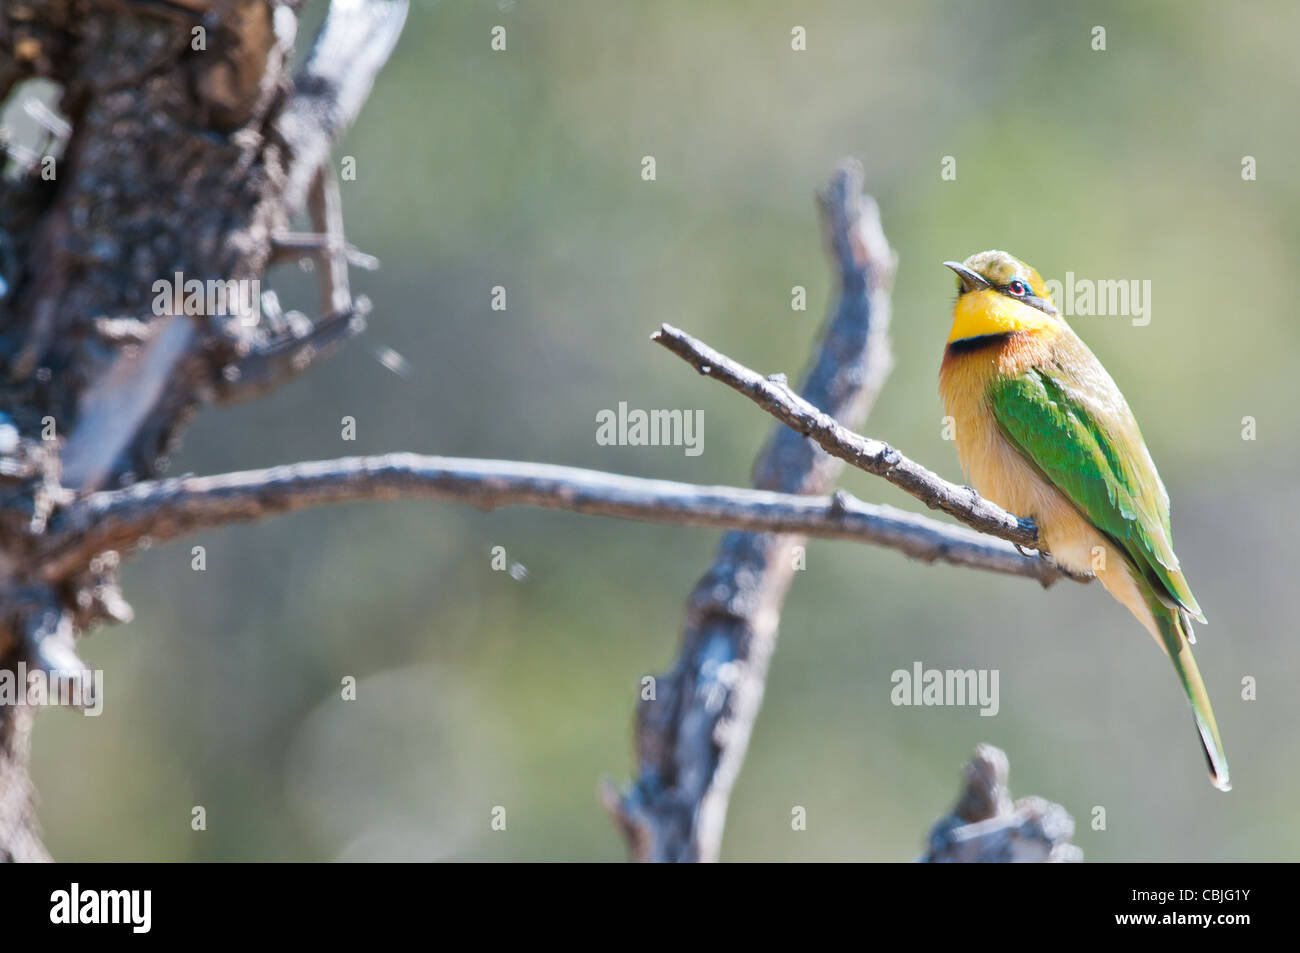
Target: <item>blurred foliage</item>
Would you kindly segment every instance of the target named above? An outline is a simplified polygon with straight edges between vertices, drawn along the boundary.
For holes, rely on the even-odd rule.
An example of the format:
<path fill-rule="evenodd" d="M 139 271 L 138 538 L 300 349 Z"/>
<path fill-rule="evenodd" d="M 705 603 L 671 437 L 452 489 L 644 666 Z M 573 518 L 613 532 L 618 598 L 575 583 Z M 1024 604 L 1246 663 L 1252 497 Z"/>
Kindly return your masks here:
<path fill-rule="evenodd" d="M 1049 796 L 1073 812 L 1088 860 L 1300 858 L 1294 728 L 1300 719 L 1291 601 L 1298 469 L 1293 264 L 1300 256 L 1300 180 L 1284 166 L 1300 147 L 1292 106 L 1300 78 L 1292 48 L 1300 13 L 1293 4 L 998 4 L 880 3 L 415 2 L 402 44 L 338 154 L 357 157 L 358 177 L 343 186 L 350 238 L 384 264 L 354 282 L 377 303 L 369 334 L 332 361 L 256 404 L 200 414 L 173 471 L 205 473 L 386 449 L 537 460 L 692 481 L 743 484 L 770 420 L 646 341 L 665 319 L 764 371 L 801 372 L 831 292 L 811 197 L 840 156 L 859 156 L 900 260 L 892 320 L 896 367 L 866 430 L 953 478 L 960 478 L 952 446 L 941 439 L 935 376 L 949 320 L 953 280 L 939 262 L 1002 246 L 1050 276 L 1151 279 L 1153 321 L 1082 317 L 1073 322 L 1127 393 L 1171 491 L 1179 555 L 1211 622 L 1197 645 L 1233 767 L 1234 793 L 1211 789 L 1183 698 L 1166 659 L 1099 587 L 1055 586 L 911 563 L 891 551 L 816 541 L 789 597 L 766 697 L 730 812 L 724 858 L 910 860 L 956 794 L 959 768 L 980 740 L 1009 751 L 1014 793 Z M 320 510 L 206 535 L 207 572 L 191 571 L 189 542 L 145 552 L 125 572 L 137 620 L 84 642 L 85 658 L 106 670 L 107 708 L 97 721 L 61 710 L 38 720 L 34 758 L 49 846 L 62 859 L 619 859 L 624 848 L 594 796 L 599 777 L 626 778 L 638 679 L 669 667 L 688 591 L 709 560 L 718 534 L 521 510 L 484 514 L 447 504 L 398 503 Z M 932 668 L 998 668 L 1002 710 L 893 708 L 889 673 L 919 660 Z M 705 409 L 705 452 L 597 446 L 594 415 L 616 405 Z M 311 277 L 283 268 L 271 280 L 291 306 L 314 307 Z M 917 507 L 878 479 L 849 473 L 844 485 L 863 498 Z M 404 379 L 374 360 L 374 346 L 393 346 L 413 368 Z M 495 545 L 529 570 L 522 582 L 488 567 Z M 795 284 L 809 287 L 809 311 L 789 310 Z M 489 310 L 489 288 L 508 288 L 508 311 Z M 507 26 L 508 51 L 488 50 L 493 25 Z M 808 52 L 790 51 L 792 25 L 807 27 Z M 358 701 L 339 700 L 344 675 L 358 677 Z M 1241 180 L 1241 156 L 1257 157 L 1259 181 Z M 1245 675 L 1259 678 L 1259 701 L 1239 699 Z M 358 419 L 356 443 L 339 440 L 343 415 Z M 194 804 L 207 807 L 207 832 L 189 830 Z M 807 808 L 808 831 L 791 831 L 791 806 Z M 942 156 L 957 157 L 957 181 L 940 181 Z M 640 159 L 656 156 L 658 181 L 641 181 Z M 1258 441 L 1241 439 L 1245 415 L 1258 418 Z M 1107 28 L 1107 51 L 1090 49 L 1096 24 Z M 507 831 L 489 828 L 496 805 L 507 808 Z M 1094 806 L 1105 807 L 1106 830 L 1091 829 Z"/>

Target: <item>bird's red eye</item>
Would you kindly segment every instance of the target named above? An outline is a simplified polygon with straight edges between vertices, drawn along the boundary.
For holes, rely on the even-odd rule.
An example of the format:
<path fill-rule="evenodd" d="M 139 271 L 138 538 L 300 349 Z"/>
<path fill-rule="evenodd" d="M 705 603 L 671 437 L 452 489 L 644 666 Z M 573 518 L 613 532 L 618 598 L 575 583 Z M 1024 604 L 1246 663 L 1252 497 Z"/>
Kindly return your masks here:
<path fill-rule="evenodd" d="M 1023 296 L 1026 294 L 1027 290 L 1025 283 L 1019 280 L 1015 280 L 1008 285 L 1011 293 L 1017 296 Z"/>

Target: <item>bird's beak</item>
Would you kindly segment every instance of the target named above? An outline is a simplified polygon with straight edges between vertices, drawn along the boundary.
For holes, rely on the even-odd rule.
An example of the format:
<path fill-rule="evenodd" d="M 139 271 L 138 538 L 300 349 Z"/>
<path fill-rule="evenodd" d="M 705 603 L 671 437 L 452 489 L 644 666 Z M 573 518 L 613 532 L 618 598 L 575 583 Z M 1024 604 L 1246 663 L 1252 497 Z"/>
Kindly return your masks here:
<path fill-rule="evenodd" d="M 957 261 L 947 261 L 943 264 L 957 274 L 961 282 L 963 293 L 991 288 L 991 283 L 982 276 Z"/>

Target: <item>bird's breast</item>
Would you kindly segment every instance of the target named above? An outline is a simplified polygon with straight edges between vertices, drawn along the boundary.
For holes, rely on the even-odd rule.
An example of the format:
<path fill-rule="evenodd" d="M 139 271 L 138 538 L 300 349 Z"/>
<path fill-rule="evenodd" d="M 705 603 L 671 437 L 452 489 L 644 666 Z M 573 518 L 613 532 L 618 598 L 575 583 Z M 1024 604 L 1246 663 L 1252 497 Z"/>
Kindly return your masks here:
<path fill-rule="evenodd" d="M 1036 520 L 1041 544 L 1057 564 L 1075 573 L 1093 573 L 1107 590 L 1137 617 L 1161 645 L 1156 623 L 1135 580 L 1128 558 L 1106 537 L 1004 437 L 986 397 L 990 384 L 998 376 L 1018 375 L 1054 359 L 1051 343 L 1028 335 L 1014 335 L 1009 340 L 966 350 L 947 348 L 940 372 L 940 391 L 946 412 L 952 419 L 952 431 L 958 455 L 968 481 L 978 493 L 1012 513 Z"/>
<path fill-rule="evenodd" d="M 987 348 L 965 350 L 948 348 L 940 372 L 940 391 L 959 459 L 970 485 L 981 495 L 1010 512 L 1035 519 L 1045 542 L 1060 563 L 1087 572 L 1097 535 L 1068 500 L 1004 437 L 986 397 L 994 378 L 1021 374 L 1033 366 L 1051 359 L 1050 344 L 1031 335 L 1013 335 L 1007 340 L 993 343 Z"/>

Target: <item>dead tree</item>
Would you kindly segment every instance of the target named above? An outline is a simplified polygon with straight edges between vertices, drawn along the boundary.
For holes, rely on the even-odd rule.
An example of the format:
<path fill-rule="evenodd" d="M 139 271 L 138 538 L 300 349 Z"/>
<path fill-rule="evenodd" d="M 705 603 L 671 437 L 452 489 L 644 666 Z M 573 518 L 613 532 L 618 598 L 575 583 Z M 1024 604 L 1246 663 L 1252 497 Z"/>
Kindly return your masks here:
<path fill-rule="evenodd" d="M 118 586 L 119 561 L 146 540 L 160 542 L 210 527 L 324 503 L 416 495 L 486 507 L 527 504 L 630 519 L 727 528 L 717 559 L 690 599 L 682 656 L 637 720 L 638 777 L 625 794 L 606 793 L 606 802 L 641 859 L 715 859 L 729 792 L 743 757 L 790 577 L 788 553 L 801 536 L 843 538 L 895 548 L 907 555 L 1052 582 L 1063 574 L 1037 552 L 1035 526 L 940 478 L 886 445 L 854 434 L 889 371 L 887 326 L 893 259 L 856 165 L 842 165 L 822 199 L 824 230 L 841 293 L 800 397 L 667 325 L 655 339 L 702 371 L 751 397 L 780 421 L 754 471 L 755 488 L 703 487 L 538 464 L 399 455 L 293 464 L 262 471 L 168 480 L 167 461 L 188 421 L 201 407 L 257 397 L 319 362 L 364 329 L 368 303 L 349 292 L 348 269 L 372 263 L 347 243 L 330 148 L 355 117 L 403 28 L 406 0 L 351 0 L 334 4 L 301 70 L 288 70 L 301 0 L 15 0 L 0 11 L 0 98 L 36 77 L 58 85 L 58 111 L 30 106 L 47 135 L 33 146 L 7 142 L 8 167 L 0 185 L 0 674 L 36 670 L 89 691 L 75 640 L 100 624 L 127 622 L 132 612 Z M 0 858 L 43 860 L 27 767 L 34 706 L 0 705 Z M 280 310 L 270 295 L 221 313 L 190 308 L 180 288 L 160 296 L 154 282 L 180 275 L 206 282 L 261 282 L 276 264 L 308 256 L 318 263 L 320 302 L 315 317 Z M 971 528 L 830 493 L 842 461 L 883 476 Z M 304 208 L 313 230 L 290 232 L 291 216 Z"/>

